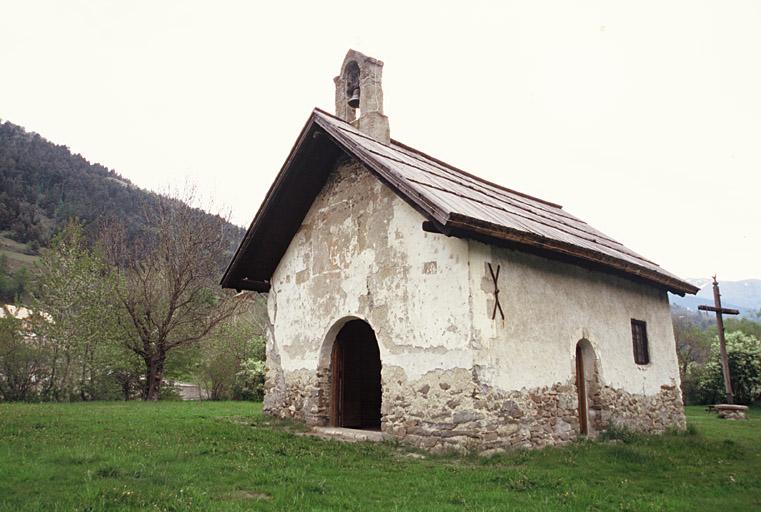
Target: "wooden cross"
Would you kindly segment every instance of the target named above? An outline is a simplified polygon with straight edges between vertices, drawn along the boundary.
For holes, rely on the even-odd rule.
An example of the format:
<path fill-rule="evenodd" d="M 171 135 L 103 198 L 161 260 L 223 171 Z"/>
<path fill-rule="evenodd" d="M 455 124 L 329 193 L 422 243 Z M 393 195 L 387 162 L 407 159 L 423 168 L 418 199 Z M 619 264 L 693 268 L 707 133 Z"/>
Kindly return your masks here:
<path fill-rule="evenodd" d="M 505 316 L 500 303 L 499 299 L 499 295 L 498 280 L 500 272 L 500 265 L 497 265 L 497 269 L 495 273 L 492 267 L 491 263 L 487 263 L 494 285 L 494 296 L 495 302 L 493 311 L 492 316 L 492 320 L 495 320 L 497 310 L 499 310 L 502 320 L 505 320 Z"/>
<path fill-rule="evenodd" d="M 698 309 L 702 311 L 711 311 L 716 313 L 718 336 L 719 334 L 720 350 L 727 402 L 729 404 L 734 404 L 734 399 L 727 353 L 723 320 L 723 314 L 736 315 L 740 314 L 737 309 L 726 308 L 722 308 L 719 287 L 716 277 L 714 274 L 713 281 L 714 306 L 703 305 L 699 305 Z"/>

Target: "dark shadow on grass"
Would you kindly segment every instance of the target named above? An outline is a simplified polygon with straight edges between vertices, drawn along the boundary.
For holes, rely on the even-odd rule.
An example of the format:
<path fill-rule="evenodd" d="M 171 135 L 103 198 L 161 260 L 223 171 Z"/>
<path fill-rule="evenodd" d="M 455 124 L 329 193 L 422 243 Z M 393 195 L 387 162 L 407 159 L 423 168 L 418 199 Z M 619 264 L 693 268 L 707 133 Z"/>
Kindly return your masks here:
<path fill-rule="evenodd" d="M 99 478 L 109 478 L 114 479 L 121 478 L 123 474 L 121 470 L 114 466 L 105 466 L 100 468 L 95 471 L 94 475 Z"/>

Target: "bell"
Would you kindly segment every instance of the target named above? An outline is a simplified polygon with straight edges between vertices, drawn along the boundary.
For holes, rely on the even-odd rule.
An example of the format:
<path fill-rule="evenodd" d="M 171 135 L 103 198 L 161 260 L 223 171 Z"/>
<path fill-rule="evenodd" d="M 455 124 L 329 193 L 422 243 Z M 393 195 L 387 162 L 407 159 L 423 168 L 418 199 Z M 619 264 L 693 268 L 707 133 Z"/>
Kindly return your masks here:
<path fill-rule="evenodd" d="M 359 88 L 355 88 L 352 92 L 351 96 L 348 101 L 348 105 L 353 108 L 358 108 L 360 103 L 359 101 L 360 95 L 360 93 Z"/>

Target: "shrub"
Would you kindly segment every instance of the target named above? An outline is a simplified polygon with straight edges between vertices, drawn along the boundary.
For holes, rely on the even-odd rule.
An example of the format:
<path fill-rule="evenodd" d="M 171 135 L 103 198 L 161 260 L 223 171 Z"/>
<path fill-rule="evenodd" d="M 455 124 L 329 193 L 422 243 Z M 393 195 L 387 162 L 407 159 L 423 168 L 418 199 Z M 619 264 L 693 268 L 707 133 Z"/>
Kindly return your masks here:
<path fill-rule="evenodd" d="M 687 366 L 681 384 L 685 405 L 693 405 L 705 403 L 704 402 L 701 389 L 699 384 L 703 377 L 704 370 L 704 366 L 696 362 L 690 362 Z"/>
<path fill-rule="evenodd" d="M 266 369 L 265 362 L 257 359 L 252 358 L 245 361 L 242 368 L 236 375 L 234 390 L 233 399 L 261 401 L 264 396 L 264 388 Z"/>
<path fill-rule="evenodd" d="M 726 341 L 730 372 L 735 402 L 741 404 L 749 404 L 761 394 L 761 341 L 753 336 L 737 331 L 727 334 Z M 725 401 L 725 391 L 718 340 L 713 342 L 710 359 L 702 368 L 694 365 L 689 368 L 686 389 L 693 393 L 693 399 L 699 403 L 715 403 Z"/>

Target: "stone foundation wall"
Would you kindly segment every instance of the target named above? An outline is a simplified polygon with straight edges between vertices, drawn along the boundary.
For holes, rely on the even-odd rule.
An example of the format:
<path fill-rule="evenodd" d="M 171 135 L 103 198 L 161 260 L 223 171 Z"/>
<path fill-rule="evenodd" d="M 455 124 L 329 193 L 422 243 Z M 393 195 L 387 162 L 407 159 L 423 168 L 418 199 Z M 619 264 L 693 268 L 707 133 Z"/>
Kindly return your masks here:
<path fill-rule="evenodd" d="M 475 449 L 481 451 L 509 448 L 528 448 L 567 443 L 575 439 L 578 430 L 577 401 L 574 386 L 557 384 L 553 386 L 529 391 L 500 391 L 479 383 L 474 371 L 463 369 L 430 372 L 416 382 L 406 382 L 402 368 L 383 368 L 383 430 L 415 446 L 436 450 L 460 450 Z"/>
<path fill-rule="evenodd" d="M 281 372 L 273 372 L 268 369 L 265 385 L 265 395 L 263 407 L 264 413 L 284 419 L 292 419 L 313 424 L 308 419 L 313 409 L 319 415 L 319 397 L 323 395 L 321 388 L 318 384 L 317 376 L 314 372 L 307 370 L 302 370 L 291 372 L 286 376 Z"/>
<path fill-rule="evenodd" d="M 382 430 L 411 445 L 435 451 L 454 450 L 458 451 L 473 450 L 489 453 L 516 448 L 538 448 L 569 443 L 579 438 L 578 399 L 574 381 L 529 390 L 511 391 L 499 390 L 479 382 L 476 370 L 457 369 L 432 371 L 413 382 L 408 382 L 403 368 L 383 366 Z M 671 428 L 685 429 L 685 421 L 679 387 L 669 385 L 653 396 L 637 395 L 605 386 L 596 386 L 590 401 L 590 420 L 593 432 L 603 431 L 610 425 L 623 426 L 637 431 L 659 433 Z M 327 425 L 329 420 L 329 372 L 323 370 L 317 373 L 304 370 L 287 374 L 268 372 L 264 413 L 305 422 L 311 425 Z"/>
<path fill-rule="evenodd" d="M 670 429 L 685 430 L 686 422 L 680 388 L 675 385 L 662 385 L 659 393 L 651 396 L 634 394 L 604 386 L 600 388 L 595 398 L 595 404 L 599 409 L 595 426 L 597 430 L 606 430 L 610 425 L 621 426 L 640 432 L 661 433 Z"/>

